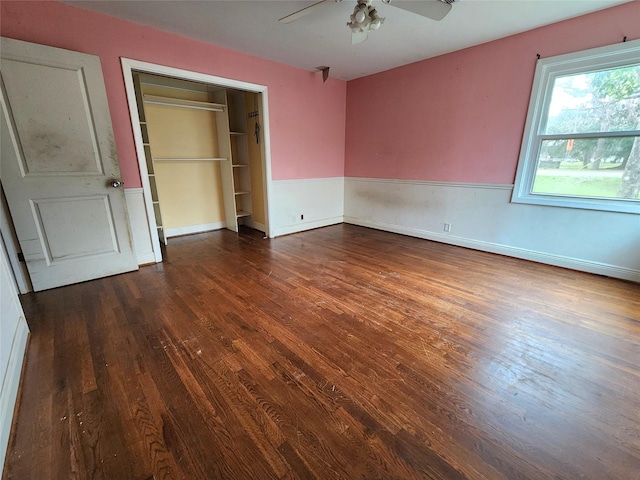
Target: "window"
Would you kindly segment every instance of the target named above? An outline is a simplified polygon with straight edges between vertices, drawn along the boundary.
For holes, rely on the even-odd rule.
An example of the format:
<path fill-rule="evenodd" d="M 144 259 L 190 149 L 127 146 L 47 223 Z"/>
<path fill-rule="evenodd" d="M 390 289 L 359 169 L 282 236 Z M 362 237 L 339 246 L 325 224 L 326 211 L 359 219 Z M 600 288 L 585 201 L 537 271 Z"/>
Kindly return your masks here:
<path fill-rule="evenodd" d="M 515 202 L 634 213 L 640 213 L 640 39 L 610 46 L 539 60 L 537 64 L 512 201 Z"/>

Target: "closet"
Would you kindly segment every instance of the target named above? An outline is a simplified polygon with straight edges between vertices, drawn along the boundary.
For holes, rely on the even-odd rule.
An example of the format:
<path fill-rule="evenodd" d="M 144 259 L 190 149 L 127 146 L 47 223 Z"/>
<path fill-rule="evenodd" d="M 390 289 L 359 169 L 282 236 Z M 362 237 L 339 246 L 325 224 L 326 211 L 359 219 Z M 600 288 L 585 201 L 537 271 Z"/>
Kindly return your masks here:
<path fill-rule="evenodd" d="M 148 180 L 159 240 L 166 244 L 169 237 L 223 228 L 237 232 L 241 224 L 265 232 L 264 162 L 262 156 L 262 134 L 260 124 L 260 94 L 143 73 L 134 73 L 134 83 L 148 175 Z"/>

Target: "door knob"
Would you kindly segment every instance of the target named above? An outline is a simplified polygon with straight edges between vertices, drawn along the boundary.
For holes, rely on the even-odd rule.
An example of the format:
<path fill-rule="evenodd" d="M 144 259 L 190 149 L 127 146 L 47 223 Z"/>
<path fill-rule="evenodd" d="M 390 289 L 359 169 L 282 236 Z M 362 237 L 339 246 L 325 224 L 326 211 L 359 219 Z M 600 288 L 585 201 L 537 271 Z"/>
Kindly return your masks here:
<path fill-rule="evenodd" d="M 108 181 L 108 185 L 114 188 L 118 188 L 123 185 L 124 185 L 124 182 L 120 180 L 114 179 L 112 179 Z"/>

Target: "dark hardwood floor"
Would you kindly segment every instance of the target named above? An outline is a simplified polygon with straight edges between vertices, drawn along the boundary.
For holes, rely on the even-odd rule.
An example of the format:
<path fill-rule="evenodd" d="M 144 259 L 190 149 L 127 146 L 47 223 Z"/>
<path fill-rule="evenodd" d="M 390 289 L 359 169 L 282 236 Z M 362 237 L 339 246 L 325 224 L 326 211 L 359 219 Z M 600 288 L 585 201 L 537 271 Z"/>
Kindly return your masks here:
<path fill-rule="evenodd" d="M 171 240 L 164 264 L 142 267 L 140 271 L 30 295 L 22 298 L 31 332 L 19 407 L 4 474 L 5 479 L 347 479 L 640 479 L 640 285 L 353 226 L 339 225 L 267 241 L 257 232 L 215 232 Z"/>

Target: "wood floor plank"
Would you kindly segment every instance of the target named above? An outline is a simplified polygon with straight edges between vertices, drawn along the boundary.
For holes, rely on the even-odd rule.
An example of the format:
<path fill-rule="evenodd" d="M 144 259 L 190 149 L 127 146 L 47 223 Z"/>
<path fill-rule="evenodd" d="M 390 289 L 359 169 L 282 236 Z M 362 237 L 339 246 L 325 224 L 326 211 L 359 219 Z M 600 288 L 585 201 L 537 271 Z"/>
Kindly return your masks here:
<path fill-rule="evenodd" d="M 31 332 L 19 407 L 3 475 L 3 479 L 280 479 L 359 479 L 640 480 L 640 285 L 354 226 L 338 225 L 271 240 L 248 228 L 237 234 L 221 231 L 172 239 L 162 264 L 143 267 L 139 271 L 21 297 Z"/>

